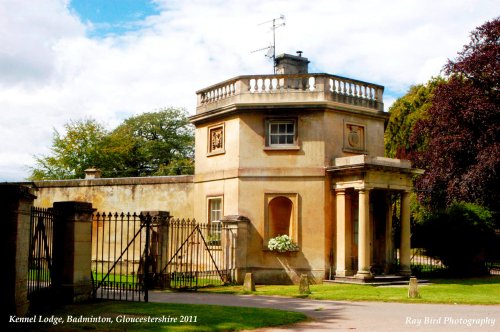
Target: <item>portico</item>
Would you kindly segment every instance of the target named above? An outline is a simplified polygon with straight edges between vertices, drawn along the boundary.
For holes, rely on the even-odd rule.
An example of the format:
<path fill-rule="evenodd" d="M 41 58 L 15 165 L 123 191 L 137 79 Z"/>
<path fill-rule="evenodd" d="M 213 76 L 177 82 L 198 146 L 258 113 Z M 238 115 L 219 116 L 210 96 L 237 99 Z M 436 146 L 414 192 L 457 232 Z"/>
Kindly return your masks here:
<path fill-rule="evenodd" d="M 374 272 L 395 273 L 404 276 L 410 276 L 410 231 L 409 194 L 412 188 L 412 175 L 419 171 L 411 168 L 409 161 L 379 157 L 371 157 L 364 155 L 337 158 L 333 161 L 333 165 L 327 170 L 331 177 L 332 186 L 331 191 L 335 198 L 335 220 L 336 236 L 334 242 L 336 277 L 346 277 L 353 276 L 358 279 L 372 279 Z M 400 234 L 396 234 L 400 239 L 399 270 L 394 272 L 394 258 L 393 228 L 391 205 L 391 199 L 396 195 L 401 199 Z"/>

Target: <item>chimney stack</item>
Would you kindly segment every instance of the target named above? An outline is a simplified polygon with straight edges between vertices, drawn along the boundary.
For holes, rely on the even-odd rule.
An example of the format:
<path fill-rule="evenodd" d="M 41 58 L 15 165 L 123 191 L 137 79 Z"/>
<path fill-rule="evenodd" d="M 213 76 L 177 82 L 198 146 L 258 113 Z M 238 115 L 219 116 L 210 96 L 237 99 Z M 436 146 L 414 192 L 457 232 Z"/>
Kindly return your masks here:
<path fill-rule="evenodd" d="M 276 74 L 308 74 L 308 65 L 310 61 L 306 58 L 302 56 L 303 51 L 297 51 L 298 56 L 287 54 L 283 54 L 276 56 Z"/>

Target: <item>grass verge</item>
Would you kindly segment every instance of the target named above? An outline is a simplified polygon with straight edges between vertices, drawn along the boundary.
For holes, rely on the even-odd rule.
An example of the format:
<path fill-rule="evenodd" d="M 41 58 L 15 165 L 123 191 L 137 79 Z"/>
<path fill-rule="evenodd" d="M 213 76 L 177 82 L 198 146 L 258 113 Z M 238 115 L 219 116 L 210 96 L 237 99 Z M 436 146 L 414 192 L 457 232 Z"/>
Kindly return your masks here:
<path fill-rule="evenodd" d="M 419 286 L 421 298 L 409 299 L 407 296 L 407 287 L 403 286 L 395 287 L 377 287 L 365 285 L 339 284 L 319 284 L 310 286 L 311 294 L 306 296 L 299 294 L 297 285 L 257 285 L 255 295 L 274 295 L 294 297 L 304 297 L 321 300 L 401 302 L 418 303 L 470 304 L 484 304 L 489 305 L 500 304 L 500 276 L 493 277 L 458 279 L 436 279 L 430 280 L 431 284 Z M 200 292 L 209 292 L 233 294 L 245 294 L 242 290 L 242 286 L 226 286 L 224 287 L 217 287 L 200 290 Z"/>
<path fill-rule="evenodd" d="M 9 330 L 28 331 L 86 331 L 90 330 L 123 331 L 154 331 L 158 330 L 171 331 L 234 331 L 291 324 L 306 320 L 306 316 L 300 313 L 270 309 L 218 306 L 157 303 L 128 302 L 99 301 L 98 302 L 66 306 L 52 311 L 48 314 L 38 314 L 30 317 L 35 317 L 35 323 L 9 323 Z M 106 322 L 69 322 L 69 316 L 75 319 L 99 319 Z M 148 319 L 163 319 L 165 322 L 147 322 Z M 54 325 L 54 320 L 63 320 L 60 324 Z M 144 320 L 141 322 L 133 322 L 133 320 Z M 47 320 L 47 322 L 40 322 L 40 320 Z"/>

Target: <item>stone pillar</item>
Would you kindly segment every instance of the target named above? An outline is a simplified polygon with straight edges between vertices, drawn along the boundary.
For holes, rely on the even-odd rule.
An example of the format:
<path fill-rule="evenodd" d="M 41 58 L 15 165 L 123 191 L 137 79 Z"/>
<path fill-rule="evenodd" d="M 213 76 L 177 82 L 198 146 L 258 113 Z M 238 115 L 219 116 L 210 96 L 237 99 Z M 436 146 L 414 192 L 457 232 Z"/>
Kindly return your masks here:
<path fill-rule="evenodd" d="M 370 233 L 370 229 L 369 225 L 370 219 L 370 200 L 369 202 L 370 191 L 364 188 L 359 191 L 359 230 L 358 253 L 358 269 L 356 277 L 360 279 L 368 279 L 372 277 L 370 271 L 371 260 L 370 249 L 370 240 L 372 237 Z"/>
<path fill-rule="evenodd" d="M 353 275 L 351 264 L 351 250 L 352 242 L 350 210 L 350 207 L 346 198 L 346 193 L 344 189 L 335 190 L 336 200 L 336 277 L 343 277 Z"/>
<path fill-rule="evenodd" d="M 92 215 L 94 211 L 91 203 L 71 201 L 65 202 L 57 202 L 53 204 L 53 208 L 58 215 L 54 220 L 53 249 L 53 285 L 55 289 L 60 297 L 61 301 L 69 303 L 84 301 L 90 298 L 92 290 L 92 285 L 90 277 L 91 273 L 91 237 Z"/>
<path fill-rule="evenodd" d="M 102 172 L 101 170 L 94 167 L 94 168 L 85 169 L 84 171 L 85 175 L 85 179 L 96 179 L 101 178 Z"/>
<path fill-rule="evenodd" d="M 9 315 L 23 316 L 27 314 L 29 307 L 29 302 L 27 298 L 27 287 L 28 265 L 30 222 L 31 208 L 36 197 L 30 188 L 21 185 L 7 184 L 2 184 L 0 187 L 0 209 L 2 212 L 2 224 L 3 228 L 1 233 L 2 253 L 4 255 L 2 277 L 4 290 L 2 291 L 1 302 L 5 315 L 3 318 L 6 323 Z"/>
<path fill-rule="evenodd" d="M 223 252 L 224 261 L 226 265 L 220 268 L 228 270 L 232 274 L 231 279 L 235 282 L 241 284 L 243 283 L 247 269 L 247 257 L 248 235 L 248 225 L 250 221 L 248 218 L 238 215 L 231 215 L 225 216 L 221 219 L 222 224 L 221 245 Z"/>
<path fill-rule="evenodd" d="M 410 224 L 410 197 L 409 192 L 403 192 L 401 195 L 401 224 L 400 257 L 400 269 L 399 274 L 405 276 L 411 276 L 410 259 L 410 252 L 411 248 L 410 239 L 411 235 Z"/>
<path fill-rule="evenodd" d="M 170 282 L 168 274 L 166 270 L 160 275 L 160 273 L 165 266 L 169 259 L 166 255 L 168 249 L 169 239 L 168 235 L 170 214 L 168 211 L 141 211 L 140 215 L 143 218 L 147 216 L 151 217 L 152 233 L 150 236 L 150 243 L 149 247 L 151 255 L 149 263 L 151 265 L 149 268 L 149 273 L 153 273 L 157 274 L 157 278 L 154 281 L 153 287 L 162 289 L 170 287 Z"/>
<path fill-rule="evenodd" d="M 170 212 L 166 211 L 141 211 L 141 217 L 149 216 L 151 219 L 152 230 L 150 236 L 150 242 L 149 249 L 152 257 L 152 261 L 150 261 L 149 272 L 147 273 L 153 273 L 157 274 L 157 278 L 154 281 L 153 287 L 162 289 L 170 287 L 170 281 L 166 269 L 161 275 L 159 274 L 162 270 L 170 257 L 166 257 L 168 245 L 168 232 L 170 216 Z"/>
<path fill-rule="evenodd" d="M 394 261 L 394 254 L 393 231 L 392 208 L 391 195 L 388 193 L 386 196 L 386 209 L 385 214 L 386 212 L 385 235 L 385 265 L 384 270 L 385 274 L 394 273 L 393 269 Z"/>

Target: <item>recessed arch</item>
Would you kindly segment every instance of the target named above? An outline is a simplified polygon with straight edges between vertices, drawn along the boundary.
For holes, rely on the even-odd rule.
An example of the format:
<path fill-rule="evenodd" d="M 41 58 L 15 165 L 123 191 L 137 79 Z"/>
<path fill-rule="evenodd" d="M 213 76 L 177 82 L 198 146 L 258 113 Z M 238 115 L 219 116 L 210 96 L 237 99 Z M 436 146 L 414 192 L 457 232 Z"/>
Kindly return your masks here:
<path fill-rule="evenodd" d="M 275 237 L 279 235 L 291 235 L 291 227 L 293 224 L 293 202 L 288 198 L 283 196 L 279 196 L 272 199 L 271 200 L 268 205 L 269 221 L 269 237 Z"/>
<path fill-rule="evenodd" d="M 299 216 L 300 212 L 299 201 L 299 197 L 298 193 L 265 193 L 264 218 L 264 226 L 262 230 L 264 237 L 264 247 L 267 248 L 267 244 L 270 238 L 280 235 L 287 235 L 291 237 L 294 242 L 300 245 L 299 232 Z"/>

